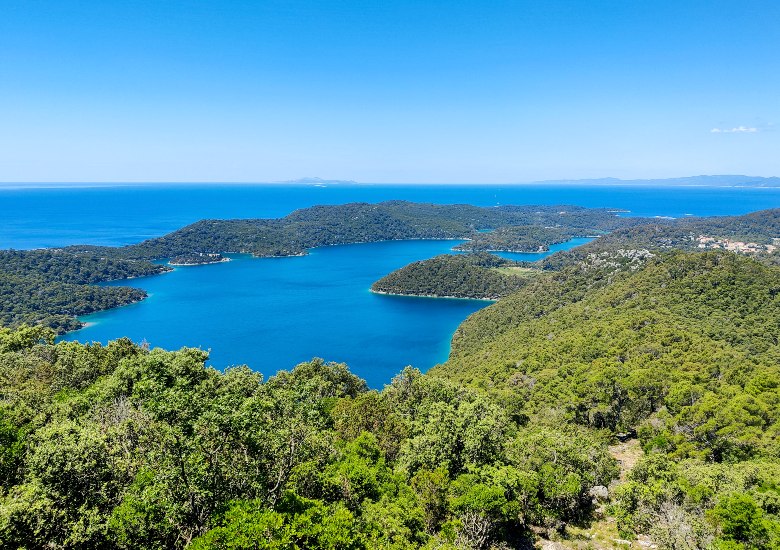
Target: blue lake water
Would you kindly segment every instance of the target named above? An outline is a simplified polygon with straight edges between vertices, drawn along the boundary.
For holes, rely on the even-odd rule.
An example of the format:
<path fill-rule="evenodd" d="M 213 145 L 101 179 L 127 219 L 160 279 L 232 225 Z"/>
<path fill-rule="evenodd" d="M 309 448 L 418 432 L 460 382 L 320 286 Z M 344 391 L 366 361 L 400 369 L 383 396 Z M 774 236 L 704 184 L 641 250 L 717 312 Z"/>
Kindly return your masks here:
<path fill-rule="evenodd" d="M 234 258 L 231 262 L 207 266 L 183 267 L 165 275 L 121 282 L 147 290 L 152 296 L 140 303 L 83 318 L 91 325 L 64 338 L 71 340 L 104 342 L 122 336 L 172 349 L 186 345 L 211 349 L 211 364 L 219 368 L 242 363 L 268 375 L 315 356 L 346 363 L 374 387 L 380 387 L 408 363 L 424 370 L 447 358 L 451 336 L 464 317 L 488 304 L 483 301 L 376 296 L 367 290 L 376 279 L 405 264 L 449 251 L 454 241 L 408 241 L 325 247 L 313 250 L 309 256 L 277 259 Z M 401 186 L 353 185 L 322 187 L 308 186 L 221 186 L 168 185 L 162 186 L 0 190 L 0 248 L 31 248 L 82 243 L 121 245 L 157 236 L 203 218 L 277 217 L 307 205 L 399 199 L 438 203 L 505 204 L 574 204 L 628 209 L 633 215 L 666 216 L 737 214 L 780 206 L 780 189 L 605 187 L 561 186 Z M 537 260 L 546 254 L 501 254 L 512 259 Z M 577 241 L 553 247 L 552 251 L 583 242 Z"/>
<path fill-rule="evenodd" d="M 324 247 L 312 250 L 308 256 L 284 258 L 233 257 L 231 262 L 203 266 L 179 267 L 169 274 L 128 281 L 131 285 L 146 289 L 152 296 L 140 303 L 84 317 L 90 326 L 67 335 L 65 339 L 104 342 L 125 335 L 139 342 L 145 340 L 154 346 L 176 349 L 184 345 L 211 349 L 211 363 L 218 368 L 244 363 L 267 375 L 315 356 L 346 363 L 373 387 L 380 387 L 408 364 L 425 369 L 446 359 L 452 334 L 463 319 L 490 302 L 471 300 L 416 298 L 379 295 L 369 292 L 370 285 L 385 274 L 410 262 L 447 252 L 455 243 L 451 241 L 393 241 L 377 243 Z"/>

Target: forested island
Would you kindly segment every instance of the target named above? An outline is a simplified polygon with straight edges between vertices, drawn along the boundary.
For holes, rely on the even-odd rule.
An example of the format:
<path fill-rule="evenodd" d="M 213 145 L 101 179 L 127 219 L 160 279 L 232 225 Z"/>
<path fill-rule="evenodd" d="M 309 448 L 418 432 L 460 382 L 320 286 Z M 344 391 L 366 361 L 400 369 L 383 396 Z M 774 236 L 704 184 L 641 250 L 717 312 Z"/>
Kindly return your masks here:
<path fill-rule="evenodd" d="M 507 295 L 519 289 L 538 271 L 528 268 L 518 266 L 516 262 L 486 253 L 475 253 L 471 254 L 441 255 L 430 259 L 412 263 L 383 277 L 372 285 L 371 290 L 378 293 L 413 296 L 469 298 L 494 300 Z"/>

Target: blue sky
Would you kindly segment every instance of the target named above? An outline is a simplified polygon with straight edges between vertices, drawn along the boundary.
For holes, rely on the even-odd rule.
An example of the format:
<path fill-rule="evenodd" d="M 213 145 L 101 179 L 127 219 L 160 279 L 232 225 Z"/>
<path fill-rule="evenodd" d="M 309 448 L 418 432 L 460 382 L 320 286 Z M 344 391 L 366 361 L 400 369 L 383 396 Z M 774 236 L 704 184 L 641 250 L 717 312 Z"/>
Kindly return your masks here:
<path fill-rule="evenodd" d="M 708 174 L 780 175 L 780 2 L 741 0 L 490 1 L 259 1 L 0 1 L 0 181 L 276 181 L 312 176 L 373 182 L 505 182 L 594 177 L 650 178 Z"/>

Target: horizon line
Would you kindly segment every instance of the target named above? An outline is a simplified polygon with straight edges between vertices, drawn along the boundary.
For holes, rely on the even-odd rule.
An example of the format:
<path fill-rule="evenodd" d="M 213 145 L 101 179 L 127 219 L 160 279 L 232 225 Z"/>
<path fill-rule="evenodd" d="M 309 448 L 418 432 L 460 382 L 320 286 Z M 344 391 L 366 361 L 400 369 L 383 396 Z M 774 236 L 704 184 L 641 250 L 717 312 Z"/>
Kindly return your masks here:
<path fill-rule="evenodd" d="M 691 176 L 679 176 L 660 178 L 635 178 L 627 179 L 612 177 L 582 178 L 569 178 L 517 181 L 438 181 L 374 182 L 317 178 L 302 178 L 295 180 L 279 180 L 273 181 L 251 180 L 116 180 L 65 181 L 49 180 L 0 181 L 0 188 L 83 187 L 137 186 L 156 185 L 296 185 L 313 186 L 388 185 L 395 186 L 418 185 L 538 185 L 573 184 L 608 185 L 676 182 L 677 186 L 685 185 L 694 186 L 713 186 L 713 183 L 698 183 L 684 184 L 680 180 L 735 178 L 746 178 L 753 179 L 757 182 L 764 180 L 780 180 L 779 176 L 750 176 L 743 174 L 700 174 Z M 750 187 L 762 187 L 758 185 L 747 185 L 750 181 L 739 184 L 724 184 L 715 186 Z"/>

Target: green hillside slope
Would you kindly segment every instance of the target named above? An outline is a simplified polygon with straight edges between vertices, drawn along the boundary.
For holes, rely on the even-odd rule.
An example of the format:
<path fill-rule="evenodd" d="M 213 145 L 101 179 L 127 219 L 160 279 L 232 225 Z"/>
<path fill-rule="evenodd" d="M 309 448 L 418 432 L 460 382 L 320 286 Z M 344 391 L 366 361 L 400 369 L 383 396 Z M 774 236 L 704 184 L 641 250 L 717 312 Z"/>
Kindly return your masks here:
<path fill-rule="evenodd" d="M 675 250 L 719 250 L 729 249 L 762 258 L 768 263 L 777 263 L 780 252 L 780 209 L 770 209 L 737 216 L 730 216 L 699 218 L 685 218 L 671 221 L 667 220 L 640 224 L 634 227 L 620 228 L 589 243 L 570 250 L 558 252 L 538 262 L 538 268 L 554 270 L 586 260 L 590 254 L 599 254 L 619 249 L 646 249 L 654 251 Z"/>
<path fill-rule="evenodd" d="M 522 426 L 506 407 L 477 391 L 406 368 L 381 392 L 371 391 L 343 365 L 314 360 L 265 380 L 244 366 L 220 372 L 204 366 L 208 354 L 199 350 L 149 350 L 123 339 L 107 344 L 52 343 L 50 331 L 40 328 L 0 329 L 0 548 L 149 549 L 165 548 L 364 549 L 525 547 L 534 539 L 532 528 L 553 529 L 589 519 L 594 509 L 589 492 L 592 487 L 609 483 L 618 471 L 602 437 L 574 427 Z"/>
<path fill-rule="evenodd" d="M 482 312 L 474 313 L 456 335 L 450 360 L 434 372 L 473 385 L 522 396 L 526 414 L 554 413 L 579 424 L 616 431 L 628 430 L 660 410 L 682 385 L 694 385 L 717 393 L 736 386 L 744 388 L 751 376 L 778 365 L 780 324 L 780 271 L 732 254 L 714 253 L 684 254 L 678 253 L 651 259 L 639 270 L 622 274 L 614 280 L 600 285 L 584 275 L 570 282 L 576 290 L 543 294 L 545 285 L 556 285 L 556 278 L 539 281 Z M 493 326 L 504 320 L 504 328 L 471 336 L 470 330 L 483 330 L 483 318 Z M 696 453 L 696 440 L 679 440 L 683 453 Z M 745 451 L 760 452 L 760 446 Z M 520 303 L 528 309 L 518 311 Z"/>
<path fill-rule="evenodd" d="M 531 424 L 575 425 L 615 434 L 637 434 L 647 457 L 629 474 L 629 481 L 613 494 L 613 512 L 625 533 L 650 531 L 673 547 L 672 532 L 676 529 L 691 529 L 692 548 L 707 547 L 714 536 L 712 517 L 728 518 L 741 506 L 748 510 L 755 533 L 764 542 L 744 544 L 738 548 L 770 548 L 765 521 L 779 510 L 765 499 L 779 497 L 771 487 L 777 487 L 780 458 L 780 270 L 736 254 L 720 252 L 686 253 L 677 252 L 619 263 L 602 257 L 600 262 L 585 264 L 541 277 L 509 297 L 469 317 L 456 334 L 450 359 L 431 374 L 487 390 Z M 681 523 L 674 527 L 670 513 Z"/>
<path fill-rule="evenodd" d="M 536 278 L 519 291 L 471 317 L 459 331 L 450 361 L 427 376 L 407 368 L 380 392 L 371 391 L 344 366 L 315 360 L 266 380 L 242 366 L 222 373 L 206 367 L 206 352 L 150 350 L 122 339 L 107 346 L 52 342 L 52 334 L 42 327 L 0 331 L 0 546 L 11 548 L 474 548 L 526 548 L 538 538 L 557 538 L 570 547 L 610 548 L 615 537 L 647 536 L 661 548 L 770 549 L 780 544 L 780 309 L 780 270 L 732 253 L 616 253 Z M 638 436 L 644 455 L 634 467 L 624 461 L 622 482 L 611 442 Z M 604 524 L 617 530 L 611 538 L 576 535 Z M 608 513 L 615 523 L 599 522 Z"/>

